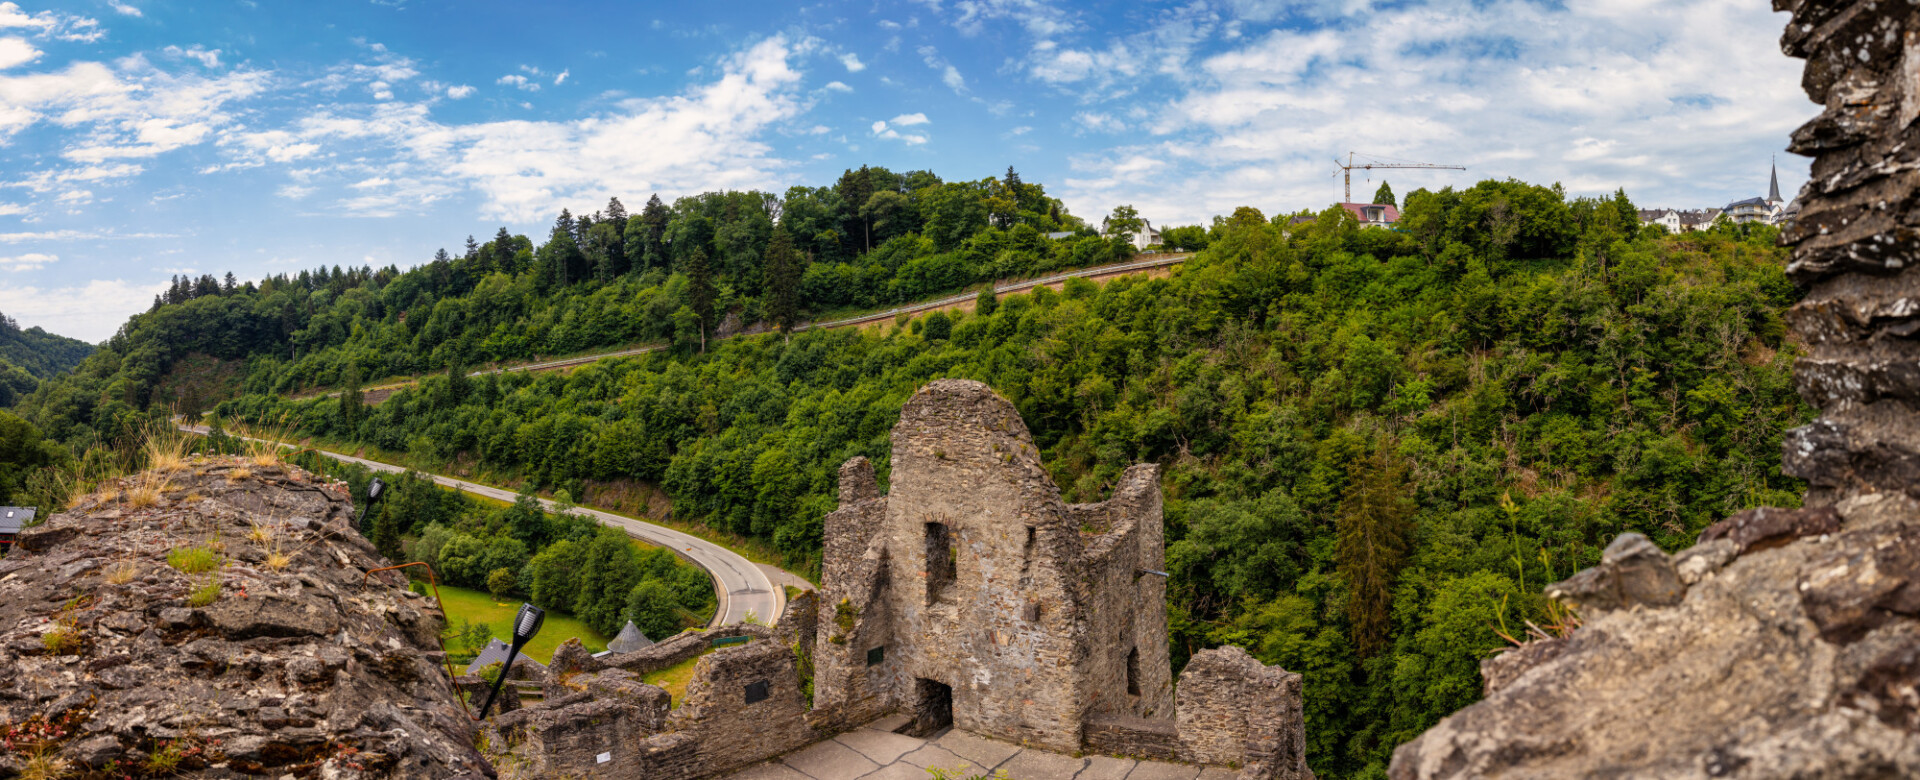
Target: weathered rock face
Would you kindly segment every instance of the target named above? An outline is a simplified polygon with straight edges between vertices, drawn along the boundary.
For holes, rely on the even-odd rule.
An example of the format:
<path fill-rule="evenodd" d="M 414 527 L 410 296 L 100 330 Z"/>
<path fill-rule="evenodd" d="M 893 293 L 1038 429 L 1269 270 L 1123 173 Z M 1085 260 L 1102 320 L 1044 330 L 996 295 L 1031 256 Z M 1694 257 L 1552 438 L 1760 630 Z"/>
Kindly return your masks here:
<path fill-rule="evenodd" d="M 53 722 L 57 736 L 0 747 L 0 777 L 11 776 L 35 750 L 65 762 L 71 777 L 128 770 L 209 777 L 258 775 L 351 778 L 491 776 L 492 771 L 472 747 L 474 734 L 437 663 L 442 618 L 432 602 L 408 592 L 398 574 L 377 575 L 363 587 L 366 570 L 389 565 L 350 525 L 353 516 L 344 485 L 319 480 L 297 469 L 203 460 L 172 471 L 131 477 L 114 501 L 93 497 L 21 536 L 21 550 L 0 561 L 0 733 L 19 734 Z M 189 572 L 169 563 L 169 552 L 188 549 L 208 552 L 212 571 Z M 140 483 L 161 487 L 155 504 L 136 509 L 125 495 Z"/>
<path fill-rule="evenodd" d="M 1795 248 L 1788 273 L 1809 291 L 1788 317 L 1810 350 L 1795 370 L 1800 393 L 1823 414 L 1784 442 L 1784 470 L 1810 482 L 1805 509 L 1751 509 L 1706 529 L 1695 546 L 1670 558 L 1640 538 L 1624 537 L 1609 548 L 1602 565 L 1550 588 L 1547 594 L 1579 608 L 1586 624 L 1566 638 L 1536 642 L 1482 664 L 1489 695 L 1396 751 L 1390 773 L 1396 779 L 1454 777 L 1920 777 L 1920 213 L 1920 10 L 1912 3 L 1775 0 L 1774 8 L 1794 13 L 1782 45 L 1789 55 L 1809 60 L 1803 86 L 1826 111 L 1794 134 L 1791 150 L 1815 157 L 1812 181 L 1800 192 L 1801 216 L 1784 237 Z"/>

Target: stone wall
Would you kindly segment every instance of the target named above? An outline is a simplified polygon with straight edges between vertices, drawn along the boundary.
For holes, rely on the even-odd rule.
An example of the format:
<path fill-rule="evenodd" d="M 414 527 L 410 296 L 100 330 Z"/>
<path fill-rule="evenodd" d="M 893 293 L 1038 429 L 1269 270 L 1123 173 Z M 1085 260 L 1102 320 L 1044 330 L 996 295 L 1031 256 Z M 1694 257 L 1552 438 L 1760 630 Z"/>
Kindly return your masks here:
<path fill-rule="evenodd" d="M 668 716 L 667 730 L 693 736 L 698 740 L 701 771 L 708 775 L 718 774 L 803 746 L 820 738 L 807 720 L 808 704 L 802 696 L 793 649 L 774 641 L 756 641 L 747 645 L 723 648 L 699 659 L 684 702 Z"/>
<path fill-rule="evenodd" d="M 1176 720 L 1182 758 L 1193 763 L 1243 766 L 1242 778 L 1274 778 L 1290 780 L 1312 777 L 1305 763 L 1301 675 L 1261 664 L 1240 647 L 1222 647 L 1196 653 L 1182 673 L 1179 683 Z"/>
<path fill-rule="evenodd" d="M 1827 504 L 1858 492 L 1895 491 L 1920 499 L 1920 309 L 1920 129 L 1920 31 L 1912 4 L 1775 1 L 1774 9 L 1794 12 L 1781 43 L 1786 54 L 1808 60 L 1802 86 L 1825 111 L 1795 132 L 1788 150 L 1814 157 L 1811 179 L 1800 193 L 1801 213 L 1782 238 L 1794 248 L 1788 275 L 1807 288 L 1806 297 L 1789 312 L 1789 321 L 1809 348 L 1794 370 L 1800 395 L 1821 410 L 1820 419 L 1786 438 L 1784 472 L 1809 480 L 1808 503 Z"/>
<path fill-rule="evenodd" d="M 1130 468 L 1106 503 L 1067 506 L 1042 465 L 1030 434 L 1011 404 L 977 381 L 943 380 L 928 384 L 904 405 L 892 438 L 892 492 L 881 496 L 870 465 L 858 458 L 841 468 L 842 507 L 827 517 L 816 682 L 817 702 L 878 714 L 894 709 L 921 713 L 926 724 L 950 708 L 953 725 L 975 733 L 1070 752 L 1080 748 L 1085 720 L 1095 714 L 1171 717 L 1173 702 L 1162 577 L 1144 572 L 1164 569 L 1164 552 L 1157 470 L 1152 464 Z"/>

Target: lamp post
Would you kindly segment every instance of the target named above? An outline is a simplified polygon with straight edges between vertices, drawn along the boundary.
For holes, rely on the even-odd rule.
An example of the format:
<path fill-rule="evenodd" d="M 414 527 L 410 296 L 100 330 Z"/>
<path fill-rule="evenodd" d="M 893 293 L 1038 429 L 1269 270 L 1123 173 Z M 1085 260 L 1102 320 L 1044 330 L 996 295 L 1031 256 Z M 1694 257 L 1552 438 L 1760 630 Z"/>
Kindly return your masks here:
<path fill-rule="evenodd" d="M 355 524 L 355 530 L 364 534 L 366 530 L 364 521 L 368 512 L 381 495 L 384 489 L 384 482 L 379 478 L 374 476 L 367 488 L 367 502 Z"/>
<path fill-rule="evenodd" d="M 502 687 L 521 648 L 538 633 L 544 623 L 544 610 L 530 604 L 523 603 L 514 623 L 512 642 L 506 659 L 479 714 L 479 718 L 484 720 Z"/>

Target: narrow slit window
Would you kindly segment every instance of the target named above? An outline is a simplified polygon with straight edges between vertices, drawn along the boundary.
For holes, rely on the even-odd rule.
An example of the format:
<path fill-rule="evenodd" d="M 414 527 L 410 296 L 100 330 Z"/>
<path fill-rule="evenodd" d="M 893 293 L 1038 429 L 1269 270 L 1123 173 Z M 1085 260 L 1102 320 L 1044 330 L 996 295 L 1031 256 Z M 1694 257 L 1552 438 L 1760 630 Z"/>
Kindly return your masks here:
<path fill-rule="evenodd" d="M 927 604 L 933 604 L 957 577 L 954 534 L 943 523 L 925 523 Z"/>
<path fill-rule="evenodd" d="M 1141 694 L 1139 683 L 1139 656 L 1137 647 L 1130 649 L 1126 663 L 1126 669 L 1127 691 L 1129 695 L 1137 696 Z"/>

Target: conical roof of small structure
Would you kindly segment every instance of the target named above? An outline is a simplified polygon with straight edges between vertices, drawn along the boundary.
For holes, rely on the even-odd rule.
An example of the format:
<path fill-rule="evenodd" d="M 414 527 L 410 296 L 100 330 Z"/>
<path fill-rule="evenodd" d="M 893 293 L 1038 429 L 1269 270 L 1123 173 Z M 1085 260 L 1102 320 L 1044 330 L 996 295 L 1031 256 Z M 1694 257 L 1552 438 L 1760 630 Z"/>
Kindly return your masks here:
<path fill-rule="evenodd" d="M 652 640 L 645 636 L 632 621 L 628 621 L 616 637 L 608 645 L 609 652 L 624 653 L 638 651 L 654 644 Z"/>

